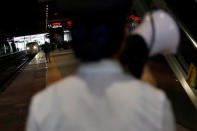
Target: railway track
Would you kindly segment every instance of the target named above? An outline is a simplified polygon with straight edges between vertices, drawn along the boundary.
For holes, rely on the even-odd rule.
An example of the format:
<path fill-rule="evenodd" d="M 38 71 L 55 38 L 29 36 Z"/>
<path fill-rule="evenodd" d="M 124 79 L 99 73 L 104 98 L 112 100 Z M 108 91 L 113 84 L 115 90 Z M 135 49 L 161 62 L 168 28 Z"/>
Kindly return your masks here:
<path fill-rule="evenodd" d="M 30 60 L 31 59 L 27 56 L 26 52 L 17 52 L 19 53 L 10 54 L 5 56 L 1 56 L 0 59 L 0 93 L 2 93 L 8 86 L 11 82 L 17 75 L 21 70 Z"/>

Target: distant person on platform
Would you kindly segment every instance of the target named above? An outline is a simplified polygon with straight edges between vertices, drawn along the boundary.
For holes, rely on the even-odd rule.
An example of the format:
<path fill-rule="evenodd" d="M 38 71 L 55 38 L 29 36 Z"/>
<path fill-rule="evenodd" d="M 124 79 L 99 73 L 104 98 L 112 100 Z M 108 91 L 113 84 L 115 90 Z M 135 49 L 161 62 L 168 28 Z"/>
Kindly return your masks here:
<path fill-rule="evenodd" d="M 47 63 L 50 63 L 51 61 L 50 55 L 51 47 L 50 43 L 46 42 L 45 43 L 43 47 L 43 48 L 45 55 Z"/>
<path fill-rule="evenodd" d="M 57 0 L 59 7 L 64 9 L 65 12 L 73 12 L 73 26 L 72 30 L 73 40 L 73 47 L 76 56 L 81 62 L 81 63 L 76 74 L 70 76 L 48 87 L 34 96 L 31 102 L 29 115 L 26 130 L 29 131 L 171 131 L 175 130 L 175 124 L 170 103 L 163 91 L 156 88 L 135 78 L 133 75 L 129 75 L 124 72 L 118 60 L 121 51 L 124 47 L 124 44 L 126 40 L 126 31 L 125 27 L 126 23 L 126 15 L 130 8 L 130 4 L 131 0 L 100 0 L 92 2 L 92 0 L 75 0 L 69 1 Z"/>

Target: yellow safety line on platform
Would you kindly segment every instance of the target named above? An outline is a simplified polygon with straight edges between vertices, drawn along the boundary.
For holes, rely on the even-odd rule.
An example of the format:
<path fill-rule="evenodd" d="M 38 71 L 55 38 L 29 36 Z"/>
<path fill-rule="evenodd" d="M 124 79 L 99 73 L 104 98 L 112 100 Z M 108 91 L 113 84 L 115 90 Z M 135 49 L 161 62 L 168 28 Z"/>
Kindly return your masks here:
<path fill-rule="evenodd" d="M 50 85 L 56 82 L 62 78 L 60 71 L 59 71 L 57 66 L 55 62 L 53 57 L 51 57 L 51 63 L 47 63 L 48 65 L 48 81 L 47 85 Z"/>

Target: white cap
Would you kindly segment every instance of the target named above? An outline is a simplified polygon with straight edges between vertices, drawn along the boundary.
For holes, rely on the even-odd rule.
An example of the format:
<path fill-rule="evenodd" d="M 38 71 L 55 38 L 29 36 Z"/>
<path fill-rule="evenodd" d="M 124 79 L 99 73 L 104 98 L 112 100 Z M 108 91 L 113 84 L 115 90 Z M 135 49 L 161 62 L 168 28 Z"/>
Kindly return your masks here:
<path fill-rule="evenodd" d="M 152 48 L 150 51 L 149 56 L 151 56 L 157 54 L 161 54 L 165 55 L 170 54 L 175 54 L 177 51 L 180 39 L 180 36 L 179 29 L 174 19 L 166 12 L 162 10 L 157 10 L 153 12 L 152 13 L 153 20 L 154 22 L 155 34 Z M 143 22 L 131 33 L 133 34 L 137 34 L 143 37 L 148 47 L 150 48 L 151 44 L 152 34 L 153 36 L 153 31 L 151 21 L 151 14 L 149 13 L 147 13 L 144 18 Z"/>

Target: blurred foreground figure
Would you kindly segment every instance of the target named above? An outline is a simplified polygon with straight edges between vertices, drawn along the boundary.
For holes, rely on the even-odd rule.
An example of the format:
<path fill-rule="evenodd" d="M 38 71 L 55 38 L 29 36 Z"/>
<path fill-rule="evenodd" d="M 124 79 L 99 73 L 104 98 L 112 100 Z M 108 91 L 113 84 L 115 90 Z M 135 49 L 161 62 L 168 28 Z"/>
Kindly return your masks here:
<path fill-rule="evenodd" d="M 121 63 L 124 65 L 128 66 L 129 71 L 137 78 L 141 78 L 144 66 L 149 56 L 153 56 L 159 54 L 165 55 L 174 54 L 176 53 L 178 48 L 180 39 L 180 35 L 178 26 L 173 18 L 166 12 L 162 10 L 158 9 L 147 13 L 144 17 L 142 23 L 138 26 L 133 31 L 129 33 L 126 44 L 126 47 L 120 57 Z"/>
<path fill-rule="evenodd" d="M 33 97 L 30 108 L 30 109 L 26 131 L 31 131 L 171 131 L 175 130 L 174 120 L 170 104 L 165 94 L 160 90 L 146 83 L 142 82 L 131 75 L 125 74 L 118 60 L 119 56 L 126 40 L 125 29 L 126 15 L 130 7 L 130 0 L 102 0 L 98 1 L 86 0 L 69 0 L 71 1 L 56 0 L 57 4 L 61 8 L 68 12 L 72 13 L 73 27 L 72 33 L 73 37 L 73 49 L 75 50 L 76 56 L 81 62 L 81 63 L 76 74 L 68 77 L 47 88 Z M 116 21 L 113 20 L 117 17 Z"/>

